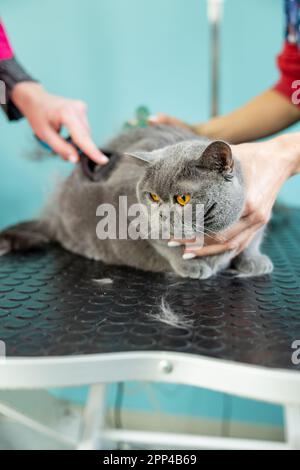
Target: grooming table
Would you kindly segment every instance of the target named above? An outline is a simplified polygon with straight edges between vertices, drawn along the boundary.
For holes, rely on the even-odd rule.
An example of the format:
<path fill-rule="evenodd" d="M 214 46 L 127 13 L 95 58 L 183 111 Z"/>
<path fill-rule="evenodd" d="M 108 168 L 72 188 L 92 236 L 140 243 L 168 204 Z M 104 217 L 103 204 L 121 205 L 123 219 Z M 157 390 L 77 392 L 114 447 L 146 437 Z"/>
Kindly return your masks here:
<path fill-rule="evenodd" d="M 273 275 L 248 279 L 238 278 L 229 272 L 205 281 L 179 279 L 173 275 L 152 274 L 121 267 L 111 267 L 76 256 L 55 246 L 29 255 L 11 254 L 0 259 L 0 339 L 5 343 L 6 357 L 0 360 L 0 389 L 24 389 L 73 386 L 92 384 L 83 419 L 83 433 L 78 448 L 96 448 L 110 442 L 160 443 L 170 447 L 179 443 L 185 448 L 300 448 L 300 364 L 292 361 L 293 343 L 300 338 L 300 211 L 295 209 L 282 209 L 276 213 L 270 227 L 264 248 L 276 265 Z M 106 429 L 104 421 L 105 384 L 128 380 L 143 380 L 187 384 L 283 405 L 286 411 L 286 443 L 280 444 L 223 438 L 200 437 L 113 429 Z M 159 311 L 162 298 L 183 319 L 180 328 L 161 323 L 155 317 Z"/>

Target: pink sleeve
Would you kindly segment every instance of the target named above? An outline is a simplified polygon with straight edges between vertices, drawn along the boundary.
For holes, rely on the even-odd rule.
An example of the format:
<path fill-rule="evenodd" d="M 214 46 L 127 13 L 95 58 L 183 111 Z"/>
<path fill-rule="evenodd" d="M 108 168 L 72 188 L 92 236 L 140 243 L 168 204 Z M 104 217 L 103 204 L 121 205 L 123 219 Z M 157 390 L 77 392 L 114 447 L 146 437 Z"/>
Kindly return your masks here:
<path fill-rule="evenodd" d="M 0 60 L 5 60 L 10 59 L 14 56 L 13 51 L 8 39 L 3 23 L 2 23 L 0 19 Z"/>

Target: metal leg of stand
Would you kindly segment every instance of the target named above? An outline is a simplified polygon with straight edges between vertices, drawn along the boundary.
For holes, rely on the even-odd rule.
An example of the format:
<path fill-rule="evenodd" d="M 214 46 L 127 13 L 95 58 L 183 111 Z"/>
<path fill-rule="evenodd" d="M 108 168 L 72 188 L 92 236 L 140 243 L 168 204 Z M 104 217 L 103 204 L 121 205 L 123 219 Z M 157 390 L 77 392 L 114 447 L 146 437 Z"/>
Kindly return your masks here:
<path fill-rule="evenodd" d="M 102 384 L 97 384 L 91 386 L 87 402 L 83 413 L 81 437 L 77 447 L 78 450 L 98 450 L 103 448 L 103 441 L 102 436 L 105 425 L 105 414 L 106 408 L 105 403 L 106 393 L 106 386 Z"/>
<path fill-rule="evenodd" d="M 292 450 L 300 450 L 300 405 L 285 405 L 285 424 L 286 440 Z"/>

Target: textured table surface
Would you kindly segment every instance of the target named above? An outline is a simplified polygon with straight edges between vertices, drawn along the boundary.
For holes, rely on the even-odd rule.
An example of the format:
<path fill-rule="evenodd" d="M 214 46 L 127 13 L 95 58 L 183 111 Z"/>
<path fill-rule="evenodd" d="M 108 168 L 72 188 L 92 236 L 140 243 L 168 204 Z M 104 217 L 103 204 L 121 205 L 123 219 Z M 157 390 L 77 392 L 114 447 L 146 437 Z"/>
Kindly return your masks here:
<path fill-rule="evenodd" d="M 225 359 L 264 366 L 296 369 L 300 368 L 292 363 L 292 343 L 300 337 L 300 210 L 284 210 L 275 216 L 264 245 L 264 251 L 270 255 L 275 265 L 273 275 L 249 279 L 236 278 L 232 274 L 226 273 L 206 281 L 183 280 L 170 276 L 151 274 L 120 267 L 111 267 L 81 258 L 56 247 L 26 255 L 8 255 L 0 259 L 0 339 L 5 341 L 7 356 L 52 356 L 129 351 L 174 351 Z M 156 318 L 162 300 L 171 307 L 180 320 L 180 325 L 175 327 L 159 322 Z M 95 279 L 112 279 L 102 284 Z"/>

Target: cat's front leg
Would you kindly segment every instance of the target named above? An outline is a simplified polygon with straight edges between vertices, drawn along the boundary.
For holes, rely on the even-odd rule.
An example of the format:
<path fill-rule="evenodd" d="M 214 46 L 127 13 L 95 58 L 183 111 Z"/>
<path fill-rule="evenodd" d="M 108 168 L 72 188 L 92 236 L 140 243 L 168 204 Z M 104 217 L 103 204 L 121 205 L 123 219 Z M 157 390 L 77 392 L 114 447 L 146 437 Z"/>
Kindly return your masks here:
<path fill-rule="evenodd" d="M 207 279 L 211 277 L 214 273 L 212 269 L 207 262 L 203 259 L 197 258 L 199 259 L 192 259 L 188 260 L 180 259 L 175 259 L 173 258 L 170 263 L 175 272 L 182 277 L 196 279 Z"/>
<path fill-rule="evenodd" d="M 250 277 L 269 274 L 273 271 L 273 264 L 270 258 L 266 255 L 259 253 L 251 254 L 248 252 L 244 253 L 243 251 L 238 257 L 234 259 L 233 266 L 239 273 L 240 276 L 246 277 Z"/>
<path fill-rule="evenodd" d="M 177 247 L 168 247 L 167 243 L 161 242 L 154 243 L 156 251 L 168 261 L 171 267 L 175 273 L 181 277 L 187 278 L 198 279 L 207 279 L 213 275 L 213 271 L 207 262 L 207 258 L 183 259 L 183 254 L 184 250 L 183 246 Z"/>

